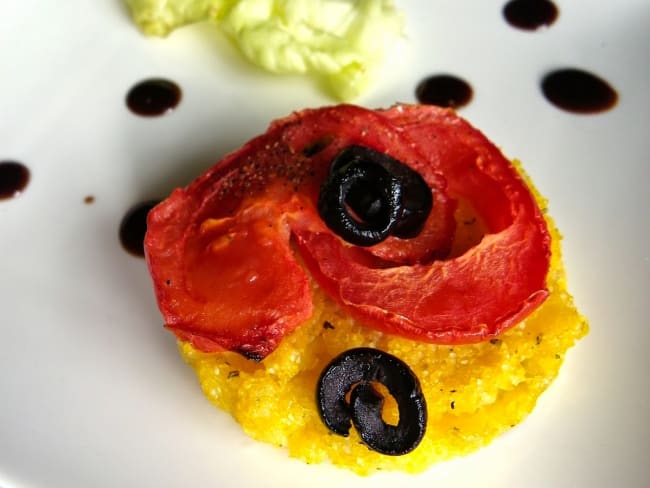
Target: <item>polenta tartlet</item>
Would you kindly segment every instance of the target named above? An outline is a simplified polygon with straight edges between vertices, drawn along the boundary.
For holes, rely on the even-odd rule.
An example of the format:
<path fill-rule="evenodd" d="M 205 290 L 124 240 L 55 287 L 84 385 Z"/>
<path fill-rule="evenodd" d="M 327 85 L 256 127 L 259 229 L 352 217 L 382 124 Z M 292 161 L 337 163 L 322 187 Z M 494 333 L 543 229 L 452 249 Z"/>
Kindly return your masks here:
<path fill-rule="evenodd" d="M 374 111 L 348 105 L 301 111 L 272 123 L 268 131 L 225 158 L 185 189 L 179 189 L 149 213 L 145 252 L 165 325 L 177 335 L 182 356 L 193 367 L 209 400 L 232 415 L 250 436 L 288 449 L 289 453 L 310 463 L 330 462 L 364 475 L 383 468 L 418 472 L 441 460 L 473 451 L 523 420 L 556 375 L 567 350 L 589 330 L 585 319 L 578 313 L 567 290 L 560 251 L 560 235 L 545 210 L 546 204 L 518 165 L 510 163 L 490 141 L 451 110 L 429 106 L 401 105 Z"/>

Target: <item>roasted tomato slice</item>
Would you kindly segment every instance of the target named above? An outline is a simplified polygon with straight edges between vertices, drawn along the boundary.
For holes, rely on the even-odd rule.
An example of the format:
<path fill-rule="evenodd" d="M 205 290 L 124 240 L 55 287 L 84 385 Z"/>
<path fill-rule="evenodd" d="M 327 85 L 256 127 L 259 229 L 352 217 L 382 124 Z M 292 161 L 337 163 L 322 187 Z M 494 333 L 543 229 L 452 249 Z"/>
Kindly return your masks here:
<path fill-rule="evenodd" d="M 187 188 L 178 190 L 149 213 L 145 250 L 158 301 L 168 328 L 203 351 L 234 350 L 259 360 L 272 351 L 282 338 L 311 316 L 311 294 L 306 267 L 317 282 L 345 309 L 371 327 L 424 341 L 444 343 L 469 343 L 492 337 L 521 320 L 547 296 L 545 281 L 549 263 L 549 236 L 538 205 L 514 168 L 482 134 L 450 111 L 431 107 L 399 105 L 385 111 L 374 111 L 345 105 L 299 112 L 273 123 L 267 132 L 225 158 Z M 432 190 L 433 208 L 418 236 L 407 239 L 392 237 L 370 247 L 355 247 L 334 234 L 318 215 L 317 203 L 320 189 L 337 154 L 351 145 L 361 145 L 391 156 L 417 171 Z"/>
<path fill-rule="evenodd" d="M 478 342 L 497 335 L 522 320 L 549 296 L 545 283 L 550 261 L 550 237 L 542 214 L 533 196 L 513 166 L 486 137 L 451 111 L 432 107 L 400 105 L 382 113 L 424 153 L 427 164 L 440 169 L 446 178 L 450 197 L 459 202 L 463 213 L 456 236 L 458 241 L 467 241 L 467 232 L 461 228 L 466 225 L 483 226 L 482 238 L 469 248 L 465 242 L 456 247 L 456 253 L 447 258 L 409 266 L 371 267 L 348 246 L 343 246 L 329 232 L 294 229 L 303 257 L 318 282 L 352 314 L 365 323 L 385 331 L 424 341 L 449 344 Z"/>
<path fill-rule="evenodd" d="M 426 164 L 421 152 L 382 115 L 362 108 L 345 106 L 299 112 L 272 124 L 268 131 L 226 157 L 185 189 L 178 189 L 149 213 L 145 251 L 156 294 L 166 325 L 181 339 L 204 351 L 233 350 L 259 360 L 276 348 L 280 340 L 308 318 L 313 313 L 309 278 L 292 248 L 293 227 L 305 232 L 327 232 L 317 210 L 319 190 L 334 157 L 345 147 L 360 144 L 387 154 L 418 170 L 433 191 L 434 207 L 417 239 L 405 240 L 392 237 L 374 246 L 358 250 L 360 260 L 370 265 L 397 266 L 427 261 L 448 254 L 452 244 L 455 203 L 447 197 L 445 179 L 437 168 Z M 340 246 L 350 246 L 339 240 Z"/>

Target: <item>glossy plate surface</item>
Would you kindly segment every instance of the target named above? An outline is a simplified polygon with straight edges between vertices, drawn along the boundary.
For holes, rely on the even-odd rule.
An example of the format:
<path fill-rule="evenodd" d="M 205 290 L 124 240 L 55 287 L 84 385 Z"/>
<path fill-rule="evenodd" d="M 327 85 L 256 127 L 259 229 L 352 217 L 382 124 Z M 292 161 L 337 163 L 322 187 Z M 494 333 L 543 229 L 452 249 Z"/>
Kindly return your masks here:
<path fill-rule="evenodd" d="M 162 328 L 144 261 L 123 251 L 117 236 L 120 220 L 134 203 L 163 197 L 175 187 L 185 185 L 220 157 L 265 129 L 269 121 L 296 109 L 333 103 L 306 78 L 270 76 L 248 65 L 214 28 L 203 24 L 181 29 L 165 40 L 144 38 L 134 27 L 123 5 L 115 0 L 49 2 L 5 1 L 0 18 L 0 159 L 23 162 L 32 176 L 21 196 L 0 201 L 0 483 L 3 488 L 154 486 L 305 486 L 362 486 L 545 487 L 650 486 L 650 380 L 650 330 L 647 311 L 650 288 L 650 207 L 647 196 L 650 146 L 650 4 L 645 0 L 558 2 L 560 16 L 550 28 L 535 32 L 519 31 L 503 21 L 503 1 L 397 1 L 406 16 L 406 38 L 390 57 L 383 78 L 356 103 L 371 107 L 388 106 L 397 101 L 414 102 L 416 83 L 431 73 L 450 73 L 466 79 L 474 90 L 473 100 L 459 112 L 499 144 L 508 156 L 521 159 L 541 192 L 550 199 L 550 211 L 562 231 L 569 286 L 581 311 L 590 319 L 591 333 L 569 353 L 560 375 L 525 422 L 476 454 L 433 467 L 423 475 L 413 477 L 394 473 L 364 478 L 326 466 L 309 466 L 287 457 L 284 451 L 248 439 L 229 416 L 217 411 L 205 400 L 190 369 L 179 359 L 173 336 Z M 574 66 L 599 74 L 616 88 L 620 97 L 614 109 L 595 115 L 577 115 L 557 109 L 543 98 L 538 84 L 547 71 Z M 177 110 L 160 118 L 136 117 L 125 108 L 125 95 L 138 80 L 160 76 L 175 80 L 184 92 Z"/>

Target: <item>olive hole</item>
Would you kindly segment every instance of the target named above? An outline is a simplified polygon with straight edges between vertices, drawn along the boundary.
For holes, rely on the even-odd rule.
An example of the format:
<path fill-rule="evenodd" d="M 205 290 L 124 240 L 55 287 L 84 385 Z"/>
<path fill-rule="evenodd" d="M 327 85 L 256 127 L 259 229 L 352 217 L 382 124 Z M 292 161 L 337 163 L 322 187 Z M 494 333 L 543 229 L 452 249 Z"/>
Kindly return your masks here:
<path fill-rule="evenodd" d="M 390 425 L 397 426 L 399 422 L 399 411 L 397 401 L 385 385 L 379 382 L 371 382 L 370 384 L 375 390 L 384 400 L 382 411 L 382 420 Z"/>
<path fill-rule="evenodd" d="M 360 181 L 353 183 L 347 193 L 345 200 L 346 207 L 351 216 L 360 223 L 371 225 L 382 225 L 385 221 L 389 211 L 386 207 L 386 203 L 382 201 L 382 196 L 380 191 L 372 185 L 368 185 Z"/>
<path fill-rule="evenodd" d="M 382 420 L 386 423 L 393 426 L 397 426 L 399 422 L 399 410 L 397 401 L 385 385 L 380 382 L 372 381 L 368 383 L 374 389 L 378 396 L 383 397 L 383 404 L 381 414 Z M 355 383 L 349 388 L 344 397 L 346 405 L 350 406 L 352 399 L 351 401 L 352 392 L 359 383 Z"/>

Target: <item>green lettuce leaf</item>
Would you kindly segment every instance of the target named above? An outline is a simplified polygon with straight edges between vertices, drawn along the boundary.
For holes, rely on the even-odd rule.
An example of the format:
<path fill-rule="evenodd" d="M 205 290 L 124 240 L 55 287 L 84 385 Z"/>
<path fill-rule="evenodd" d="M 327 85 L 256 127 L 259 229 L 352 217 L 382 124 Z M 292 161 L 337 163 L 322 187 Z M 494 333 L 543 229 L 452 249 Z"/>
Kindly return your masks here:
<path fill-rule="evenodd" d="M 165 36 L 175 29 L 184 25 L 211 19 L 228 3 L 234 3 L 226 0 L 124 0 L 130 9 L 134 21 L 145 34 L 153 36 Z"/>
<path fill-rule="evenodd" d="M 366 89 L 382 64 L 385 49 L 402 34 L 403 18 L 390 0 L 126 0 L 131 9 L 134 20 L 146 34 L 165 35 L 178 26 L 209 19 L 222 29 L 247 59 L 270 72 L 310 74 L 324 81 L 329 92 L 340 100 L 353 100 Z"/>

